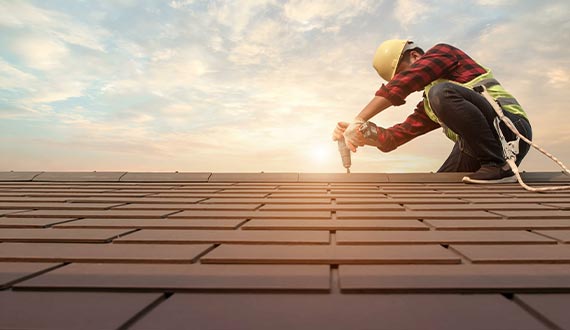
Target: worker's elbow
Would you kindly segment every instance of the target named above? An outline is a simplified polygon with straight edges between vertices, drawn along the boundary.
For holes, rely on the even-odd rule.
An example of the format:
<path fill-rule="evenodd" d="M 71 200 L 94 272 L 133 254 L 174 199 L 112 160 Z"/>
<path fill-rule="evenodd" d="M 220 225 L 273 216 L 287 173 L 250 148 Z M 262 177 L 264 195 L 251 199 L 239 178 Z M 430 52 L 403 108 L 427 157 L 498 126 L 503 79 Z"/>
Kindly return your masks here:
<path fill-rule="evenodd" d="M 396 147 L 394 146 L 380 145 L 376 147 L 382 152 L 386 153 L 390 152 L 396 149 Z"/>

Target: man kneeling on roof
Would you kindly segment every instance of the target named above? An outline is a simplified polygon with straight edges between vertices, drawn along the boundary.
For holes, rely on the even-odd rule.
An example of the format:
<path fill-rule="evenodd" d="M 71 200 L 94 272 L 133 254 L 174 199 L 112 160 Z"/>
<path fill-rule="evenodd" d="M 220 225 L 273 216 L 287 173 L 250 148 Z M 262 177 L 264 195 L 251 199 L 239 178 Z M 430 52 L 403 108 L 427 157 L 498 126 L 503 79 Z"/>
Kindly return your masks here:
<path fill-rule="evenodd" d="M 368 105 L 359 113 L 352 123 L 339 122 L 333 133 L 333 140 L 345 139 L 347 145 L 354 153 L 357 148 L 366 145 L 374 145 L 384 152 L 389 152 L 412 139 L 442 126 L 444 132 L 455 144 L 449 156 L 437 172 L 475 172 L 462 179 L 465 183 L 485 183 L 516 182 L 516 178 L 503 157 L 503 149 L 494 125 L 496 114 L 491 104 L 480 94 L 472 89 L 477 86 L 485 86 L 492 97 L 498 101 L 506 116 L 510 119 L 521 134 L 531 139 L 531 127 L 526 114 L 514 97 L 505 90 L 493 76 L 491 70 L 480 65 L 460 49 L 447 44 L 437 44 L 426 52 L 409 40 L 387 40 L 380 45 L 374 57 L 373 66 L 379 74 L 388 83 L 382 85 Z M 364 125 L 374 130 L 371 138 L 365 138 L 360 126 L 377 114 L 393 105 L 397 106 L 405 103 L 405 99 L 411 92 L 423 90 L 424 94 L 422 100 L 404 122 L 385 129 L 374 125 Z M 516 164 L 520 163 L 529 150 L 529 145 L 520 140 Z M 501 129 L 507 141 L 515 140 L 516 136 L 501 122 Z"/>

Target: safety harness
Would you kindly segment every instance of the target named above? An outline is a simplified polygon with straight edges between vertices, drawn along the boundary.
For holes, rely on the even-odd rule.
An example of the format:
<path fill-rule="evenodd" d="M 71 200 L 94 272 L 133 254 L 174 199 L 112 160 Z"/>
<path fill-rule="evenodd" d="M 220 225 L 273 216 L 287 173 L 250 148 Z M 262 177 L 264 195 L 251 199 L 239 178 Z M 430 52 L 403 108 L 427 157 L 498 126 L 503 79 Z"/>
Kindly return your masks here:
<path fill-rule="evenodd" d="M 519 172 L 518 166 L 515 164 L 517 154 L 519 153 L 519 142 L 521 139 L 543 154 L 550 158 L 560 166 L 566 174 L 570 175 L 570 172 L 564 164 L 554 156 L 528 139 L 520 133 L 510 119 L 504 115 L 502 107 L 504 102 L 509 100 L 495 100 L 487 90 L 487 86 L 492 82 L 488 82 L 474 87 L 473 89 L 478 92 L 490 103 L 497 115 L 497 116 L 494 120 L 494 126 L 496 130 L 503 149 L 503 155 L 506 161 L 515 175 L 520 185 L 526 190 L 534 192 L 543 192 L 561 190 L 566 190 L 570 189 L 570 186 L 533 187 L 531 187 L 524 183 Z M 512 141 L 507 141 L 502 132 L 500 126 L 501 121 L 516 135 L 516 139 Z"/>

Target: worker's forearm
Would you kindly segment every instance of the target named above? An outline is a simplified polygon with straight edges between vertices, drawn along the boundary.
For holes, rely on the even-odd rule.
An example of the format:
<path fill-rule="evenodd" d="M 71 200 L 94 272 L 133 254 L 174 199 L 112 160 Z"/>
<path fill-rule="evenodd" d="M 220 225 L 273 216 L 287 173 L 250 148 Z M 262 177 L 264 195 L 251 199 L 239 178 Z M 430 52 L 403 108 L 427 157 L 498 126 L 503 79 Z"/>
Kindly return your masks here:
<path fill-rule="evenodd" d="M 375 96 L 364 108 L 358 115 L 357 117 L 365 121 L 369 120 L 376 115 L 387 108 L 392 105 L 389 100 L 381 96 Z"/>

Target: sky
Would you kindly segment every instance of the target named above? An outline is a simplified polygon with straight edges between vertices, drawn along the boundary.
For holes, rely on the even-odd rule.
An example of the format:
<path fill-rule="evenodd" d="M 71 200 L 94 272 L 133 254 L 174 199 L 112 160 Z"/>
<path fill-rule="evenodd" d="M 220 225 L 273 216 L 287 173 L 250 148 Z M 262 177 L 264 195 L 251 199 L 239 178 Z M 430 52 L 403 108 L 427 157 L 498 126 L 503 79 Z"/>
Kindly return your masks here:
<path fill-rule="evenodd" d="M 570 1 L 465 0 L 383 0 L 240 0 L 99 0 L 44 0 L 38 1 L 0 0 L 0 171 L 132 171 L 233 172 L 344 172 L 332 133 L 337 121 L 350 121 L 370 101 L 383 82 L 372 67 L 372 55 L 383 40 L 397 38 L 413 40 L 426 50 L 442 41 L 462 49 L 482 65 L 493 69 L 496 79 L 522 103 L 533 125 L 534 141 L 570 165 L 570 148 L 568 94 L 570 87 Z M 387 154 L 373 147 L 360 148 L 352 157 L 352 172 L 435 172 L 454 146 L 438 129 L 417 138 Z M 387 109 L 371 120 L 381 127 L 389 127 L 404 120 L 421 98 L 421 93 L 410 94 L 405 105 Z M 520 168 L 529 171 L 556 171 L 560 168 L 535 151 L 531 151 Z"/>

